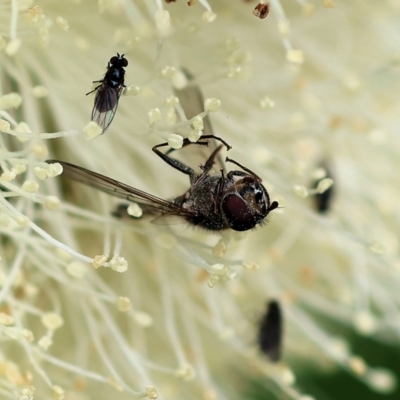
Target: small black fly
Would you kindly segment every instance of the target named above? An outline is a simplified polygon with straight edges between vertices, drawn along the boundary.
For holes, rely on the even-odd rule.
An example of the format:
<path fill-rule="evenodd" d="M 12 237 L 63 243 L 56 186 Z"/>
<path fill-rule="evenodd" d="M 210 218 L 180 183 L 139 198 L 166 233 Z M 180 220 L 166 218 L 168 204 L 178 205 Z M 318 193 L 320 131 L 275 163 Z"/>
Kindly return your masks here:
<path fill-rule="evenodd" d="M 267 309 L 260 322 L 258 334 L 258 344 L 261 351 L 273 362 L 279 361 L 281 357 L 282 347 L 283 325 L 283 320 L 281 308 L 277 300 L 270 300 L 267 305 Z"/>
<path fill-rule="evenodd" d="M 191 186 L 184 194 L 170 201 L 159 198 L 113 179 L 72 164 L 56 160 L 48 160 L 49 163 L 60 163 L 63 167 L 63 175 L 68 178 L 80 182 L 114 196 L 136 203 L 142 208 L 143 214 L 165 217 L 180 217 L 190 224 L 212 231 L 221 231 L 229 228 L 236 231 L 245 231 L 253 228 L 262 223 L 270 212 L 278 207 L 278 201 L 271 202 L 267 191 L 261 183 L 261 178 L 251 171 L 233 160 L 226 158 L 226 162 L 230 162 L 241 168 L 242 172 L 237 170 L 226 173 L 221 169 L 219 175 L 209 175 L 218 155 L 224 145 L 229 151 L 231 147 L 222 139 L 213 135 L 205 135 L 196 144 L 185 139 L 182 146 L 195 145 L 208 146 L 209 141 L 205 139 L 214 139 L 224 144 L 217 147 L 201 167 L 201 172 L 197 173 L 190 167 L 171 157 L 166 153 L 161 152 L 158 148 L 168 146 L 168 142 L 154 146 L 152 150 L 170 166 L 189 176 Z M 119 215 L 127 206 L 123 205 L 117 208 L 116 214 Z"/>
<path fill-rule="evenodd" d="M 118 105 L 119 99 L 125 87 L 124 81 L 125 79 L 125 72 L 124 67 L 128 66 L 128 61 L 124 56 L 117 53 L 117 56 L 113 56 L 108 63 L 107 71 L 102 80 L 97 81 L 93 81 L 93 83 L 101 83 L 91 91 L 85 95 L 96 92 L 93 109 L 91 116 L 91 120 L 97 123 L 102 129 L 102 133 L 104 133 L 111 123 L 115 115 Z"/>

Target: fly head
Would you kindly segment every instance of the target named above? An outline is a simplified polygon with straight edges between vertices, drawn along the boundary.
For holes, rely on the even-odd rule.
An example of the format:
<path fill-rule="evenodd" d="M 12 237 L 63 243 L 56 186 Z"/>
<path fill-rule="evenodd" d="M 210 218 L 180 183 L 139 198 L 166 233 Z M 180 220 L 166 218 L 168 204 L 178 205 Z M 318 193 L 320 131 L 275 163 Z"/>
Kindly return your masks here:
<path fill-rule="evenodd" d="M 222 198 L 221 205 L 221 209 L 228 224 L 231 229 L 237 231 L 244 231 L 255 228 L 259 224 L 266 218 L 269 212 L 278 207 L 278 202 L 274 201 L 270 204 L 270 199 L 267 191 L 257 178 L 249 175 L 239 180 L 232 185 L 228 193 Z"/>

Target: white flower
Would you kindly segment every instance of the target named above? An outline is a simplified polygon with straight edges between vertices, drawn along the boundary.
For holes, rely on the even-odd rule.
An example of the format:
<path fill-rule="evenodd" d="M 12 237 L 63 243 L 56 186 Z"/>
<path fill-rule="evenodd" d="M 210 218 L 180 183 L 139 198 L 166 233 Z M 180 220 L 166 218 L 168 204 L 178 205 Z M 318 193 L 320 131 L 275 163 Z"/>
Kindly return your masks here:
<path fill-rule="evenodd" d="M 39 6 L 28 0 L 0 1 L 2 8 L 1 29 L 0 170 L 0 303 L 5 323 L 0 323 L 0 384 L 3 398 L 107 399 L 111 398 L 224 399 L 243 398 L 232 376 L 261 380 L 284 398 L 310 399 L 295 388 L 296 372 L 317 364 L 321 370 L 343 368 L 378 392 L 390 392 L 396 384 L 391 371 L 370 367 L 361 355 L 353 354 L 348 341 L 334 330 L 335 323 L 355 329 L 358 334 L 399 345 L 399 244 L 398 177 L 399 56 L 393 53 L 400 34 L 397 1 L 340 3 L 309 1 L 270 0 L 271 12 L 263 21 L 253 15 L 254 4 L 243 1 L 208 0 L 167 2 L 159 0 L 42 1 Z M 189 137 L 194 141 L 209 129 L 205 119 L 212 110 L 213 132 L 233 146 L 230 155 L 262 178 L 272 200 L 278 200 L 282 208 L 273 211 L 268 225 L 240 235 L 230 232 L 219 235 L 182 225 L 151 224 L 148 220 L 121 221 L 110 215 L 120 201 L 63 178 L 61 164 L 43 162 L 49 158 L 71 162 L 167 199 L 182 194 L 189 186 L 188 178 L 168 166 L 151 151 L 151 147 L 173 138 Z M 85 96 L 94 81 L 102 79 L 108 61 L 117 51 L 129 60 L 125 82 L 130 89 L 120 99 L 116 116 L 104 136 L 89 124 L 94 96 Z M 285 319 L 284 362 L 272 367 L 255 348 L 255 315 L 270 298 L 280 299 Z M 207 100 L 205 108 L 185 117 L 183 100 L 172 101 L 175 90 L 188 85 L 181 68 L 189 69 Z M 328 216 L 316 213 L 311 198 L 333 183 L 336 192 Z M 196 169 L 204 159 L 197 159 L 199 148 L 194 145 L 175 153 Z M 315 190 L 310 185 L 315 177 L 326 178 Z M 328 329 L 317 317 L 320 313 L 333 323 Z M 328 165 L 333 176 L 328 176 L 321 163 Z"/>

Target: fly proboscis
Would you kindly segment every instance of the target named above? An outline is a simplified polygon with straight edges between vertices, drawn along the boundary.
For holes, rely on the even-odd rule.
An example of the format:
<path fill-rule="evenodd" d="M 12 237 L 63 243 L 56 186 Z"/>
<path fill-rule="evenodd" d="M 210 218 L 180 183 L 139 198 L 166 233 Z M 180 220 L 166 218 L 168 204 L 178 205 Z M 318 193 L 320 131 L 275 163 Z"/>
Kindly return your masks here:
<path fill-rule="evenodd" d="M 209 142 L 207 139 L 214 139 L 222 143 L 211 154 L 201 168 L 201 172 L 197 173 L 190 167 L 181 162 L 169 156 L 171 150 L 164 153 L 158 149 L 169 145 L 164 143 L 155 146 L 151 149 L 164 161 L 172 167 L 189 176 L 190 186 L 186 192 L 172 200 L 165 200 L 105 176 L 79 166 L 56 160 L 51 160 L 47 162 L 58 162 L 63 166 L 64 176 L 122 199 L 138 204 L 143 211 L 143 215 L 148 215 L 165 217 L 170 216 L 181 218 L 191 225 L 200 227 L 210 231 L 219 231 L 230 229 L 237 231 L 246 231 L 254 228 L 262 223 L 270 212 L 278 207 L 278 201 L 271 202 L 267 191 L 261 182 L 261 178 L 247 168 L 232 159 L 226 161 L 234 164 L 242 169 L 226 172 L 222 168 L 219 175 L 211 175 L 210 173 L 220 152 L 224 145 L 229 151 L 230 147 L 223 139 L 213 135 L 205 135 L 195 144 L 185 139 L 182 146 L 199 145 L 208 146 Z M 114 215 L 120 215 L 126 205 L 118 207 L 117 211 Z"/>
<path fill-rule="evenodd" d="M 128 61 L 124 56 L 117 53 L 117 56 L 113 56 L 109 61 L 107 67 L 107 71 L 102 80 L 92 82 L 100 84 L 85 95 L 88 95 L 96 91 L 93 109 L 92 108 L 91 120 L 97 123 L 102 129 L 102 134 L 106 131 L 110 125 L 115 115 L 118 105 L 119 99 L 125 87 L 125 72 L 124 68 L 128 65 Z"/>

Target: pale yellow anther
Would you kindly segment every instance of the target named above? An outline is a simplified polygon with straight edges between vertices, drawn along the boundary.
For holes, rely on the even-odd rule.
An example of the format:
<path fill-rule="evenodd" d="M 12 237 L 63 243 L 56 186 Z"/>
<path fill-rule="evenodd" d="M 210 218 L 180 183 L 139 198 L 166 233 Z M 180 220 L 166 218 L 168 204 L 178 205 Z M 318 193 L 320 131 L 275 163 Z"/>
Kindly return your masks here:
<path fill-rule="evenodd" d="M 171 148 L 175 149 L 179 149 L 182 147 L 183 143 L 183 138 L 181 135 L 173 134 L 169 134 L 167 138 L 168 144 Z"/>
<path fill-rule="evenodd" d="M 228 272 L 228 268 L 225 265 L 218 263 L 210 266 L 210 273 L 214 274 L 218 276 L 224 276 Z"/>
<path fill-rule="evenodd" d="M 64 389 L 57 385 L 54 385 L 52 388 L 52 394 L 54 399 L 57 400 L 63 400 L 65 395 L 65 393 Z"/>
<path fill-rule="evenodd" d="M 63 168 L 61 164 L 59 163 L 51 163 L 47 165 L 46 173 L 48 177 L 55 177 L 61 175 L 63 171 Z"/>
<path fill-rule="evenodd" d="M 49 92 L 49 91 L 46 87 L 39 85 L 32 87 L 32 93 L 34 97 L 39 98 L 43 98 L 47 96 Z"/>
<path fill-rule="evenodd" d="M 34 400 L 34 396 L 35 390 L 36 390 L 34 386 L 30 386 L 27 388 L 23 388 L 19 397 L 18 400 Z M 29 381 L 31 381 L 31 378 L 28 378 Z"/>
<path fill-rule="evenodd" d="M 165 104 L 170 107 L 174 107 L 178 105 L 179 103 L 179 98 L 175 96 L 170 96 L 165 100 Z"/>
<path fill-rule="evenodd" d="M 25 164 L 18 164 L 20 163 L 16 164 L 12 167 L 12 171 L 16 173 L 16 175 L 22 174 L 22 173 L 26 172 L 27 168 Z"/>
<path fill-rule="evenodd" d="M 294 185 L 293 188 L 293 192 L 298 196 L 302 198 L 304 198 L 308 197 L 308 193 L 307 188 L 301 185 Z"/>
<path fill-rule="evenodd" d="M 175 67 L 171 66 L 165 66 L 161 71 L 161 75 L 166 78 L 170 78 L 173 77 L 176 72 L 177 72 Z"/>
<path fill-rule="evenodd" d="M 34 167 L 33 171 L 36 177 L 41 180 L 46 180 L 48 178 L 46 169 L 36 166 L 38 167 Z"/>
<path fill-rule="evenodd" d="M 17 108 L 21 105 L 22 101 L 20 94 L 16 93 L 10 93 L 0 97 L 0 110 L 6 110 L 12 108 Z"/>
<path fill-rule="evenodd" d="M 128 268 L 128 264 L 125 258 L 120 256 L 114 256 L 109 262 L 109 266 L 115 271 L 121 273 L 125 272 Z"/>
<path fill-rule="evenodd" d="M 261 267 L 257 263 L 251 260 L 246 260 L 248 261 L 243 261 L 242 265 L 245 269 L 250 270 L 257 270 Z"/>
<path fill-rule="evenodd" d="M 148 327 L 152 325 L 153 325 L 154 322 L 152 317 L 148 314 L 144 312 L 140 311 L 138 311 L 134 313 L 134 317 L 137 323 L 143 327 Z"/>
<path fill-rule="evenodd" d="M 88 270 L 87 266 L 81 262 L 79 261 L 73 261 L 67 265 L 66 270 L 69 275 L 77 279 L 81 279 L 87 274 Z"/>
<path fill-rule="evenodd" d="M 360 312 L 355 315 L 354 320 L 354 325 L 359 333 L 367 335 L 372 333 L 376 330 L 377 326 L 377 322 L 373 315 L 369 312 L 365 311 L 366 312 Z"/>
<path fill-rule="evenodd" d="M 149 400 L 154 400 L 158 398 L 158 394 L 156 389 L 152 386 L 146 386 L 146 394 Z"/>
<path fill-rule="evenodd" d="M 32 180 L 27 180 L 23 183 L 22 188 L 22 190 L 27 191 L 25 192 L 33 193 L 38 191 L 39 190 L 39 186 L 37 182 Z"/>
<path fill-rule="evenodd" d="M 286 57 L 287 61 L 288 61 L 295 64 L 300 64 L 304 63 L 304 53 L 300 50 L 293 49 L 288 51 L 287 50 Z"/>
<path fill-rule="evenodd" d="M 323 0 L 323 3 L 326 8 L 334 8 L 335 6 L 335 1 L 333 0 Z"/>
<path fill-rule="evenodd" d="M 220 276 L 219 276 L 215 274 L 213 275 L 211 275 L 207 283 L 207 285 L 211 288 L 213 288 L 220 279 Z"/>
<path fill-rule="evenodd" d="M 42 324 L 48 329 L 51 330 L 55 330 L 61 327 L 64 323 L 64 321 L 62 317 L 58 314 L 53 312 L 49 312 L 42 315 L 41 320 Z"/>
<path fill-rule="evenodd" d="M 170 125 L 174 125 L 177 121 L 177 115 L 175 110 L 174 107 L 169 107 L 167 111 L 166 116 L 165 118 L 167 123 Z"/>
<path fill-rule="evenodd" d="M 156 12 L 155 16 L 155 20 L 157 28 L 161 34 L 166 34 L 170 26 L 170 13 L 166 10 L 158 9 Z"/>
<path fill-rule="evenodd" d="M 68 21 L 64 18 L 60 16 L 56 18 L 56 23 L 59 27 L 61 29 L 65 31 L 67 31 L 69 30 L 69 26 Z"/>
<path fill-rule="evenodd" d="M 213 254 L 214 255 L 218 257 L 224 257 L 228 248 L 225 242 L 219 242 L 214 246 L 212 250 Z"/>
<path fill-rule="evenodd" d="M 20 123 L 15 126 L 15 131 L 19 133 L 23 133 L 25 134 L 32 133 L 31 129 L 30 128 L 27 123 L 23 122 Z M 28 137 L 18 136 L 18 140 L 21 142 L 25 142 L 29 140 L 29 138 Z"/>
<path fill-rule="evenodd" d="M 127 312 L 131 310 L 132 306 L 131 302 L 129 298 L 120 296 L 120 297 L 117 298 L 117 303 L 116 301 L 117 309 L 121 312 Z"/>
<path fill-rule="evenodd" d="M 186 364 L 182 364 L 175 372 L 175 376 L 182 379 L 182 380 L 187 382 L 191 381 L 196 377 L 196 373 L 192 365 L 185 363 Z"/>
<path fill-rule="evenodd" d="M 323 193 L 330 188 L 333 184 L 334 183 L 332 179 L 328 178 L 324 178 L 318 183 L 317 188 L 318 193 L 322 194 Z"/>
<path fill-rule="evenodd" d="M 203 133 L 203 131 L 191 130 L 188 135 L 188 137 L 189 141 L 193 143 L 198 141 L 202 135 Z"/>
<path fill-rule="evenodd" d="M 381 368 L 375 368 L 373 369 L 369 369 L 365 377 L 364 378 L 368 384 L 378 392 L 383 393 L 390 393 L 396 388 L 397 384 L 397 377 L 392 371 Z"/>
<path fill-rule="evenodd" d="M 92 266 L 94 269 L 98 269 L 100 267 L 104 265 L 104 264 L 107 260 L 107 256 L 105 255 L 96 255 L 93 260 L 92 265 Z"/>
<path fill-rule="evenodd" d="M 8 182 L 12 181 L 16 176 L 16 172 L 11 170 L 9 171 L 4 171 L 0 176 L 1 179 Z"/>
<path fill-rule="evenodd" d="M 27 329 L 23 329 L 22 331 L 22 335 L 24 339 L 28 342 L 33 342 L 34 340 L 34 335 L 32 331 Z"/>
<path fill-rule="evenodd" d="M 275 102 L 271 99 L 269 97 L 265 96 L 260 101 L 260 107 L 265 109 L 269 109 L 274 107 L 275 106 Z"/>
<path fill-rule="evenodd" d="M 38 344 L 43 350 L 47 351 L 49 348 L 53 343 L 52 339 L 47 336 L 43 336 L 43 337 L 39 339 Z"/>
<path fill-rule="evenodd" d="M 97 137 L 101 134 L 102 134 L 102 128 L 96 122 L 92 121 L 90 121 L 83 129 L 82 131 L 86 140 L 91 140 Z"/>
<path fill-rule="evenodd" d="M 142 216 L 143 212 L 140 206 L 136 203 L 132 203 L 128 206 L 127 211 L 128 215 L 132 216 L 136 218 L 140 218 Z"/>
<path fill-rule="evenodd" d="M 0 131 L 6 133 L 10 132 L 10 123 L 7 121 L 3 119 L 0 119 Z"/>
<path fill-rule="evenodd" d="M 209 23 L 213 22 L 216 18 L 217 17 L 215 13 L 209 10 L 207 11 L 205 11 L 202 16 L 202 20 L 207 23 Z"/>
<path fill-rule="evenodd" d="M 135 96 L 139 94 L 141 90 L 139 86 L 129 85 L 124 89 L 123 94 L 125 96 Z"/>
<path fill-rule="evenodd" d="M 61 203 L 58 197 L 54 196 L 45 196 L 43 205 L 44 203 L 45 208 L 52 211 L 57 210 L 61 207 L 60 206 Z"/>
<path fill-rule="evenodd" d="M 17 224 L 22 227 L 27 227 L 29 225 L 30 221 L 28 217 L 24 215 L 19 215 L 14 218 L 14 219 Z"/>
<path fill-rule="evenodd" d="M 214 112 L 216 112 L 221 106 L 221 102 L 219 99 L 213 98 L 207 98 L 204 103 L 204 107 L 205 111 Z"/>
<path fill-rule="evenodd" d="M 357 356 L 354 356 L 348 359 L 348 365 L 351 370 L 358 376 L 363 376 L 366 372 L 368 367 L 367 366 L 365 362 L 362 358 Z"/>
<path fill-rule="evenodd" d="M 7 44 L 5 48 L 5 51 L 8 56 L 14 56 L 18 51 L 22 43 L 21 39 L 17 38 L 10 40 Z"/>
<path fill-rule="evenodd" d="M 296 378 L 293 372 L 287 367 L 283 367 L 280 371 L 280 378 L 285 385 L 292 385 L 295 383 L 296 379 Z"/>
<path fill-rule="evenodd" d="M 191 125 L 193 126 L 194 130 L 198 131 L 202 131 L 204 128 L 204 122 L 202 117 L 198 115 L 194 117 L 193 117 L 191 121 Z"/>
<path fill-rule="evenodd" d="M 152 125 L 156 122 L 160 120 L 161 120 L 161 112 L 159 108 L 153 108 L 155 109 L 151 109 L 148 113 L 148 121 L 150 125 Z"/>
<path fill-rule="evenodd" d="M 184 89 L 186 86 L 187 88 L 188 80 L 185 74 L 181 71 L 173 71 L 175 72 L 171 75 L 172 79 L 172 84 L 175 89 L 180 90 Z"/>
<path fill-rule="evenodd" d="M 307 2 L 302 5 L 302 11 L 305 16 L 310 16 L 314 13 L 315 9 L 315 5 Z"/>
<path fill-rule="evenodd" d="M 10 325 L 14 323 L 14 318 L 10 315 L 3 312 L 0 312 L 0 324 L 5 325 Z"/>

